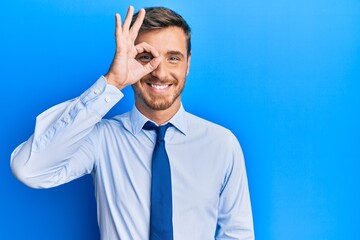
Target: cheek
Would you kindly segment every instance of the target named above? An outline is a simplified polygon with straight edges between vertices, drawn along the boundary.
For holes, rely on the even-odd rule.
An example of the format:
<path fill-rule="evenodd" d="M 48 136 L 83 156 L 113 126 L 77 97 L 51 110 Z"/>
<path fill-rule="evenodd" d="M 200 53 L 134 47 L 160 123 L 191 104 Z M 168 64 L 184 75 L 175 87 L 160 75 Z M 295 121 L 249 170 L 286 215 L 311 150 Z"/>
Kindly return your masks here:
<path fill-rule="evenodd" d="M 179 65 L 177 69 L 173 71 L 173 76 L 177 76 L 175 77 L 179 80 L 183 80 L 188 74 L 188 68 L 186 64 L 182 64 L 180 67 Z"/>
<path fill-rule="evenodd" d="M 140 84 L 140 82 L 141 80 L 137 82 L 132 85 L 134 89 L 135 88 L 139 88 Z"/>
<path fill-rule="evenodd" d="M 133 90 L 137 92 L 142 91 L 141 89 L 143 88 L 142 85 L 141 80 L 137 82 L 132 85 Z"/>
<path fill-rule="evenodd" d="M 139 80 L 136 84 L 139 86 L 142 84 L 145 84 L 146 81 L 152 78 L 151 73 L 150 73 L 146 75 Z"/>

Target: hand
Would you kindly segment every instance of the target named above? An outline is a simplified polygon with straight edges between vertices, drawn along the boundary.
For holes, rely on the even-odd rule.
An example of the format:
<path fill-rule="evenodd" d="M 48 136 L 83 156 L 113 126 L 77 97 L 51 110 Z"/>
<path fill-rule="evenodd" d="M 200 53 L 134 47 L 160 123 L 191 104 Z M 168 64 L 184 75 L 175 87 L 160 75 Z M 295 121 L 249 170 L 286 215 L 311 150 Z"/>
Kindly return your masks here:
<path fill-rule="evenodd" d="M 120 90 L 127 86 L 135 83 L 141 79 L 144 76 L 156 69 L 161 62 L 159 54 L 154 47 L 146 43 L 141 43 L 135 46 L 134 43 L 145 16 L 145 10 L 141 9 L 136 20 L 130 29 L 130 25 L 134 11 L 134 9 L 131 5 L 129 8 L 123 25 L 121 27 L 121 19 L 118 13 L 115 15 L 116 19 L 116 27 L 115 31 L 116 43 L 116 50 L 115 55 L 109 70 L 105 76 L 109 84 L 113 85 L 120 89 Z M 138 54 L 144 52 L 148 52 L 152 54 L 153 58 L 151 61 L 144 65 L 140 63 L 135 59 Z"/>

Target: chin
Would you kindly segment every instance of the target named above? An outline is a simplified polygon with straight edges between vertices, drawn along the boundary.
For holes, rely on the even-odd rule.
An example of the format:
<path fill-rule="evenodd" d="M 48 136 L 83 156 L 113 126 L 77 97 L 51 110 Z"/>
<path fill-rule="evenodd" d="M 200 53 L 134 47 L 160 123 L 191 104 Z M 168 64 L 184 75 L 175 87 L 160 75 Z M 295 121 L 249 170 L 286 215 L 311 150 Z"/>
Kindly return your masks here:
<path fill-rule="evenodd" d="M 143 101 L 148 108 L 155 111 L 163 111 L 168 109 L 178 102 L 176 101 L 179 97 L 178 95 L 176 98 L 172 99 L 157 99 L 153 100 L 147 99 L 143 99 Z"/>
<path fill-rule="evenodd" d="M 180 98 L 183 88 L 180 89 L 171 93 L 166 94 L 162 95 L 154 94 L 148 91 L 146 91 L 146 88 L 143 88 L 137 85 L 133 85 L 133 89 L 135 94 L 135 101 L 144 107 L 152 111 L 163 111 L 168 109 L 175 105 L 179 105 L 180 103 Z"/>

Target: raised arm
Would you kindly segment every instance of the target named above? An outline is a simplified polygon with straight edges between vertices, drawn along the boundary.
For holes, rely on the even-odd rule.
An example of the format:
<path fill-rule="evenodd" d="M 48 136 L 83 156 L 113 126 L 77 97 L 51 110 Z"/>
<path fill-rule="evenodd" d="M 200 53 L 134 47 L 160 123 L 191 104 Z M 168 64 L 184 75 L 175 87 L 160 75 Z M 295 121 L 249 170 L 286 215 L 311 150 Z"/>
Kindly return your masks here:
<path fill-rule="evenodd" d="M 49 109 L 37 116 L 34 134 L 30 138 L 15 149 L 11 156 L 11 168 L 13 173 L 20 181 L 29 186 L 35 188 L 47 188 L 56 186 L 70 181 L 91 172 L 93 168 L 96 157 L 96 142 L 97 138 L 91 135 L 96 133 L 96 125 L 102 118 L 121 98 L 122 94 L 118 89 L 111 85 L 106 83 L 106 79 L 102 76 L 95 84 L 77 98 L 57 105 Z"/>
<path fill-rule="evenodd" d="M 97 153 L 96 148 L 96 125 L 102 118 L 123 96 L 119 89 L 134 83 L 157 67 L 159 61 L 158 54 L 154 48 L 145 43 L 135 46 L 134 42 L 144 18 L 145 11 L 141 9 L 136 21 L 130 29 L 130 24 L 134 9 L 130 6 L 123 25 L 121 25 L 120 15 L 116 13 L 116 52 L 112 64 L 106 77 L 102 77 L 91 87 L 77 98 L 57 105 L 37 116 L 34 134 L 25 142 L 16 148 L 11 156 L 11 168 L 14 175 L 21 181 L 32 188 L 46 188 L 56 186 L 92 172 Z M 152 52 L 154 59 L 146 65 L 142 65 L 135 60 L 136 55 L 144 51 Z"/>

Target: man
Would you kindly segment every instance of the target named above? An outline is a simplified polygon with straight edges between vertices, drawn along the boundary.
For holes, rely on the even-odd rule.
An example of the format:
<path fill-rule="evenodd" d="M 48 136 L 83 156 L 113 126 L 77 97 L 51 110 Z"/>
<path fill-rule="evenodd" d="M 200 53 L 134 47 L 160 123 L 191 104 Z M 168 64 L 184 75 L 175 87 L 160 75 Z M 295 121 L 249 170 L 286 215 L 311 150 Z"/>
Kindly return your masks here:
<path fill-rule="evenodd" d="M 154 8 L 142 9 L 133 17 L 133 7 L 129 7 L 124 24 L 116 13 L 116 52 L 111 66 L 107 74 L 101 77 L 86 91 L 77 98 L 54 106 L 37 117 L 35 132 L 28 140 L 15 149 L 11 157 L 11 165 L 14 175 L 21 181 L 33 188 L 49 188 L 65 183 L 89 173 L 93 175 L 95 187 L 101 239 L 160 239 L 195 240 L 218 239 L 254 239 L 251 208 L 246 173 L 242 151 L 236 138 L 229 130 L 187 113 L 181 103 L 181 94 L 189 71 L 191 54 L 190 28 L 183 18 L 171 10 L 164 8 Z M 102 118 L 123 96 L 120 90 L 132 84 L 135 95 L 135 105 L 132 111 L 108 120 Z"/>

